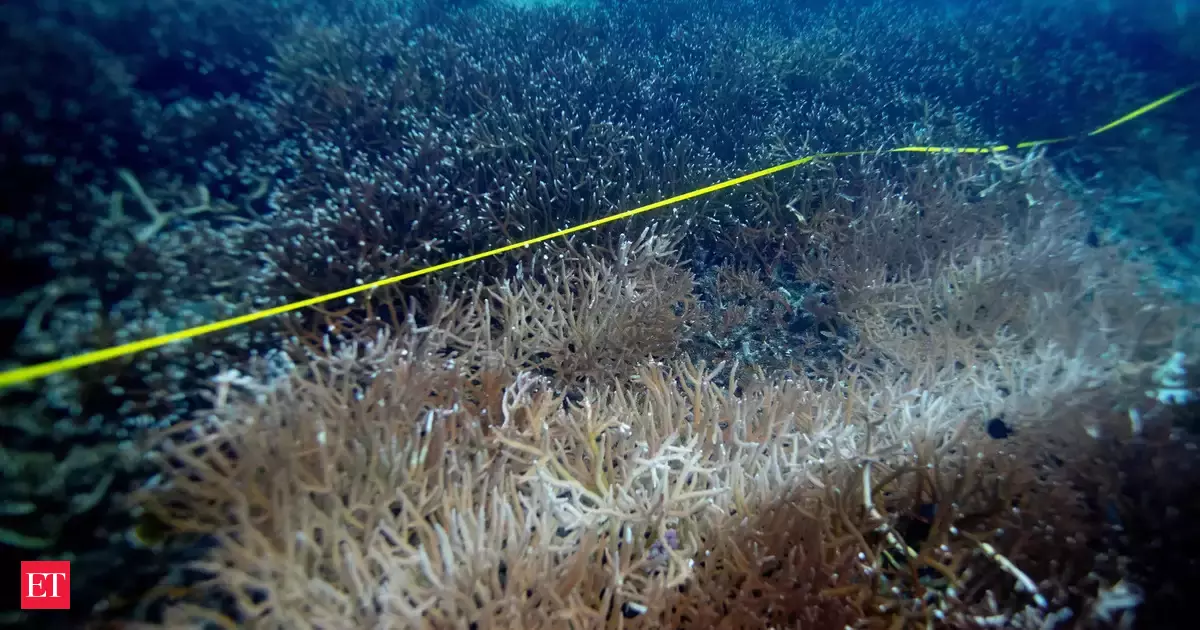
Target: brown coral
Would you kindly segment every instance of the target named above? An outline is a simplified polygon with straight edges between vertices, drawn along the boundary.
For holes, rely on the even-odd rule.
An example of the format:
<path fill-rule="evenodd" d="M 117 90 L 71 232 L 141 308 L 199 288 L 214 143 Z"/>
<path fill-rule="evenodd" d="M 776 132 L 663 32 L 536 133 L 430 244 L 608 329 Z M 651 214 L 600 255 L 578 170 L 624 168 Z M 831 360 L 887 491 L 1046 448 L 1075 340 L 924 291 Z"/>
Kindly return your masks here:
<path fill-rule="evenodd" d="M 918 256 L 906 248 L 874 285 L 843 286 L 858 293 L 843 313 L 859 332 L 840 365 L 811 372 L 770 372 L 735 361 L 714 365 L 675 356 L 678 340 L 689 331 L 692 283 L 673 255 L 672 239 L 648 232 L 613 251 L 565 247 L 498 284 L 483 285 L 395 328 L 313 355 L 301 370 L 274 382 L 230 373 L 219 381 L 213 411 L 162 437 L 163 484 L 144 493 L 145 506 L 180 531 L 211 535 L 217 544 L 195 567 L 207 577 L 169 611 L 182 624 L 225 616 L 227 625 L 300 628 L 421 627 L 744 627 L 1038 627 L 1068 620 L 1084 628 L 1128 624 L 1139 600 L 1138 581 L 1177 586 L 1178 574 L 1156 570 L 1153 549 L 1122 538 L 1116 528 L 1146 522 L 1138 506 L 1164 510 L 1167 499 L 1132 501 L 1127 478 L 1151 479 L 1163 471 L 1113 454 L 1140 452 L 1193 471 L 1172 424 L 1177 405 L 1147 398 L 1152 368 L 1172 351 L 1196 347 L 1187 307 L 1155 295 L 1153 308 L 1139 302 L 1138 268 L 1117 264 L 1116 253 L 1061 238 L 1079 220 L 1068 205 L 1027 206 L 1022 221 L 989 223 L 990 238 L 981 247 L 976 229 L 955 232 L 968 250 L 938 244 Z M 1005 442 L 987 436 L 988 421 L 1005 423 L 1017 433 Z"/>

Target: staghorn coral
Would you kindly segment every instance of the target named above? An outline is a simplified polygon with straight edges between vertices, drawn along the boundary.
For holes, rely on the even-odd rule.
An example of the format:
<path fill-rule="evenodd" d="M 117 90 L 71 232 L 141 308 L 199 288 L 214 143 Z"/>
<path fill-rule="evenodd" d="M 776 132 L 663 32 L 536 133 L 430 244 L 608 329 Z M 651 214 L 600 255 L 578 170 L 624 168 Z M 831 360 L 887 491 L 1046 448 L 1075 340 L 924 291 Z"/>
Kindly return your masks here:
<path fill-rule="evenodd" d="M 899 8 L 893 3 L 840 3 L 826 9 L 777 1 L 604 3 L 593 12 L 484 6 L 443 14 L 434 3 L 379 0 L 295 2 L 15 0 L 0 7 L 4 152 L 0 156 L 4 201 L 20 215 L 1 218 L 2 251 L 28 267 L 5 276 L 8 360 L 33 361 L 159 333 L 387 275 L 661 198 L 816 149 L 878 146 L 898 137 L 919 142 L 972 141 L 1083 128 L 1189 75 L 1191 65 L 1160 69 L 1161 48 L 1148 55 L 1126 46 L 1150 31 L 1117 19 L 1099 38 L 1077 25 L 1071 12 L 1013 2 L 982 2 L 963 14 L 939 4 Z M 494 416 L 519 367 L 594 384 L 558 392 L 575 402 L 610 380 L 627 377 L 646 359 L 676 360 L 677 344 L 697 358 L 736 358 L 756 373 L 791 369 L 810 378 L 841 379 L 842 354 L 860 352 L 851 320 L 871 332 L 869 356 L 910 366 L 912 389 L 974 379 L 908 360 L 923 347 L 984 364 L 1030 366 L 1010 344 L 991 359 L 969 332 L 946 340 L 947 323 L 1001 331 L 1014 323 L 1042 331 L 1049 321 L 1021 322 L 1024 304 L 964 315 L 995 291 L 1046 288 L 1003 282 L 1003 271 L 965 297 L 954 292 L 977 252 L 991 274 L 993 261 L 963 239 L 1005 236 L 1027 193 L 1042 203 L 1070 203 L 1037 163 L 1016 180 L 962 159 L 960 172 L 922 160 L 827 164 L 662 211 L 662 233 L 677 230 L 681 260 L 630 279 L 642 302 L 609 304 L 608 321 L 577 311 L 533 326 L 535 344 L 504 359 L 466 366 L 471 398 Z M 529 250 L 458 274 L 396 287 L 295 318 L 159 350 L 4 394 L 3 435 L 14 460 L 39 463 L 6 480 L 1 499 L 18 511 L 42 505 L 45 517 L 13 519 L 24 535 L 70 531 L 45 549 L 46 558 L 99 549 L 79 580 L 120 590 L 132 574 L 123 495 L 144 476 L 142 460 L 109 465 L 108 452 L 135 450 L 146 427 L 164 427 L 207 407 L 200 393 L 220 366 L 241 366 L 282 343 L 301 366 L 344 343 L 357 347 L 385 328 L 447 326 L 466 315 L 456 308 L 435 316 L 439 302 L 484 283 L 483 298 L 531 314 L 526 298 L 555 302 L 579 289 L 606 297 L 631 294 L 610 284 L 613 262 L 569 260 L 569 280 L 549 288 L 525 282 L 559 270 Z M 1131 371 L 1169 345 L 1154 326 L 1148 344 L 1115 369 L 1090 346 L 1079 355 L 1046 346 L 1038 383 L 988 374 L 940 404 L 977 413 L 1008 407 L 986 391 L 1029 387 L 1017 409 L 1041 409 L 1038 396 Z M 166 213 L 199 208 L 200 190 L 237 208 L 237 213 L 201 213 L 139 235 L 111 211 L 116 192 L 129 190 L 119 171 L 128 168 Z M 778 333 L 754 335 L 721 310 L 740 299 L 715 282 L 725 265 L 759 276 L 747 299 Z M 1113 134 L 1068 156 L 1087 173 L 1129 161 L 1154 164 L 1140 149 L 1104 145 Z M 90 513 L 106 515 L 97 527 L 79 527 L 63 494 L 84 498 L 113 468 L 120 472 Z M 679 297 L 690 273 L 700 317 L 688 322 L 651 292 L 661 280 Z M 884 288 L 906 302 L 873 305 L 871 283 L 886 268 L 915 273 L 917 285 Z M 1122 335 L 1141 318 L 1126 299 L 1119 309 L 1042 309 L 1042 314 L 1099 314 Z M 888 341 L 890 321 L 912 307 L 935 334 Z M 77 614 L 119 605 L 98 588 L 80 594 Z M 618 228 L 576 236 L 603 251 L 620 248 Z M 913 413 L 950 395 L 906 398 L 878 395 Z M 956 256 L 960 266 L 925 279 L 921 266 Z M 516 278 L 517 263 L 526 275 L 506 299 L 494 278 Z M 810 313 L 836 325 L 799 333 L 781 327 L 816 325 Z M 508 329 L 494 313 L 466 330 L 501 328 Z M 437 357 L 473 347 L 450 338 Z M 1171 132 L 1189 128 L 1187 114 L 1169 116 Z M 594 351 L 585 361 L 569 352 L 573 342 Z M 62 458 L 76 449 L 95 449 L 95 457 Z M 919 293 L 937 280 L 937 303 Z M 711 342 L 688 343 L 718 325 Z M 126 220 L 144 220 L 128 203 Z M 1092 299 L 1076 286 L 1069 298 Z"/>
<path fill-rule="evenodd" d="M 216 547 L 190 567 L 204 577 L 168 601 L 167 618 L 183 625 L 211 619 L 228 626 L 333 628 L 371 626 L 586 627 L 908 627 L 1036 627 L 1070 620 L 1084 628 L 1131 622 L 1141 583 L 1188 584 L 1187 567 L 1166 569 L 1153 550 L 1119 536 L 1123 525 L 1151 521 L 1123 499 L 1115 523 L 1109 497 L 1137 491 L 1119 481 L 1138 466 L 1126 458 L 1119 475 L 1097 462 L 1102 453 L 1183 452 L 1163 436 L 1192 443 L 1193 436 L 1178 433 L 1174 406 L 1144 392 L 1166 348 L 1195 348 L 1192 318 L 1145 310 L 1133 292 L 1139 267 L 1114 265 L 1109 251 L 1058 241 L 1047 251 L 1046 235 L 1060 235 L 1070 209 L 1037 205 L 1024 237 L 990 244 L 986 260 L 965 265 L 951 255 L 888 279 L 875 297 L 846 314 L 864 333 L 847 351 L 847 362 L 814 375 L 771 375 L 732 364 L 650 361 L 565 382 L 528 371 L 534 351 L 571 338 L 572 312 L 597 297 L 595 286 L 560 292 L 536 273 L 514 276 L 495 295 L 539 314 L 509 338 L 480 296 L 445 302 L 427 320 L 311 358 L 303 369 L 273 382 L 232 374 L 220 380 L 212 411 L 166 433 L 160 445 L 163 479 L 143 494 L 144 505 L 183 535 L 212 536 Z M 583 258 L 584 269 L 627 268 L 630 275 L 592 272 L 615 292 L 661 263 L 672 241 L 646 235 L 626 249 Z M 997 416 L 1016 428 L 1012 441 L 994 442 L 984 429 Z M 1016 305 L 1023 283 L 1035 287 L 1042 301 Z M 1046 323 L 1104 321 L 1104 326 L 1045 327 Z M 1164 485 L 1156 510 L 1181 490 Z M 1179 454 L 1179 471 L 1190 471 L 1194 456 Z M 1086 300 L 1071 298 L 1081 285 L 1091 289 Z M 881 327 L 902 320 L 912 333 Z M 1181 605 L 1167 592 L 1160 605 Z M 1162 387 L 1184 384 L 1173 375 Z"/>
<path fill-rule="evenodd" d="M 563 384 L 588 380 L 603 382 L 628 373 L 645 360 L 675 355 L 693 317 L 692 280 L 689 273 L 678 266 L 673 240 L 646 230 L 637 239 L 622 238 L 610 260 L 599 259 L 593 254 L 551 250 L 540 259 L 533 259 L 528 269 L 520 268 L 512 278 L 480 290 L 487 292 L 486 303 L 475 302 L 473 310 L 489 310 L 500 333 L 487 343 L 507 356 L 507 366 L 518 369 L 536 369 Z"/>
<path fill-rule="evenodd" d="M 212 577 L 190 589 L 198 602 L 209 589 L 236 596 L 228 625 L 324 627 L 477 623 L 480 627 L 600 627 L 627 617 L 626 626 L 762 627 L 807 623 L 886 627 L 903 618 L 967 627 L 997 623 L 1032 627 L 1083 597 L 1098 602 L 1100 590 L 1083 578 L 1095 568 L 1111 583 L 1126 575 L 1088 545 L 1104 536 L 1065 480 L 1038 478 L 1046 456 L 981 444 L 978 437 L 957 434 L 908 438 L 896 419 L 870 433 L 855 414 L 871 408 L 860 389 L 804 383 L 761 384 L 737 395 L 713 382 L 719 370 L 683 365 L 675 372 L 643 368 L 635 385 L 601 391 L 568 406 L 539 378 L 518 374 L 495 416 L 484 416 L 468 402 L 475 386 L 439 356 L 421 356 L 417 342 L 380 340 L 363 355 L 344 355 L 314 366 L 310 375 L 242 394 L 227 382 L 217 393 L 216 414 L 174 431 L 163 453 L 175 473 L 149 503 L 181 531 L 216 535 L 218 548 L 192 567 Z M 1073 441 L 1085 435 L 1080 422 L 1044 427 Z M 197 621 L 216 614 L 178 603 L 172 614 Z M 389 365 L 363 382 L 350 376 L 363 366 Z M 871 454 L 867 467 L 854 471 L 855 453 Z M 1080 472 L 1059 462 L 1054 475 Z"/>

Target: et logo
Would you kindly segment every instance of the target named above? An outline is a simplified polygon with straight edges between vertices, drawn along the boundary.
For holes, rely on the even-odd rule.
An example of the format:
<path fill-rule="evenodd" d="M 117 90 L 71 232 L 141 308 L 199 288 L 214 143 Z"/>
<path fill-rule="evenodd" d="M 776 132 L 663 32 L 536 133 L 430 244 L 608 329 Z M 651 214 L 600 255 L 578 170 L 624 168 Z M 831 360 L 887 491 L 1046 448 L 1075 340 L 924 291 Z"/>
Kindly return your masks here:
<path fill-rule="evenodd" d="M 21 561 L 21 610 L 66 610 L 70 608 L 70 561 Z"/>

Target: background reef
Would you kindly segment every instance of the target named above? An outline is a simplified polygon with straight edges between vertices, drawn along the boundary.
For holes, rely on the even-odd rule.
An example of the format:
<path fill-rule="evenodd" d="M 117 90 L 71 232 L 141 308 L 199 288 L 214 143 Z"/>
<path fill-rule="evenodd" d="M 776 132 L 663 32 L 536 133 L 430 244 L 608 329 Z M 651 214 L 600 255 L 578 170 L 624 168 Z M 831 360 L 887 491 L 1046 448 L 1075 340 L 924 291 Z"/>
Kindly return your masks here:
<path fill-rule="evenodd" d="M 0 401 L 0 545 L 5 563 L 37 558 L 73 560 L 73 623 L 206 623 L 285 627 L 617 625 L 842 627 L 1133 624 L 1167 628 L 1197 585 L 1193 406 L 1200 180 L 1197 93 L 1130 124 L 1067 146 L 995 156 L 876 156 L 819 162 L 586 233 L 300 312 L 5 390 Z M 814 2 L 693 0 L 562 2 L 390 0 L 13 0 L 0 6 L 2 334 L 6 366 L 48 360 L 361 284 L 635 207 L 809 153 L 900 145 L 977 146 L 1082 133 L 1199 78 L 1200 8 L 1189 2 Z M 346 570 L 343 543 L 370 558 L 391 526 L 408 538 L 389 564 Z M 299 531 L 318 538 L 302 562 L 283 552 Z M 1050 601 L 1042 606 L 1006 565 L 1009 556 Z M 320 590 L 279 577 L 292 571 L 331 586 Z M 908 558 L 896 539 L 935 541 Z M 396 449 L 364 465 L 363 444 Z M 454 482 L 476 496 L 427 495 Z M 391 601 L 362 584 L 408 589 Z M 263 478 L 260 469 L 291 471 L 291 479 Z M 513 557 L 517 542 L 545 555 Z M 546 592 L 545 575 L 571 588 Z"/>

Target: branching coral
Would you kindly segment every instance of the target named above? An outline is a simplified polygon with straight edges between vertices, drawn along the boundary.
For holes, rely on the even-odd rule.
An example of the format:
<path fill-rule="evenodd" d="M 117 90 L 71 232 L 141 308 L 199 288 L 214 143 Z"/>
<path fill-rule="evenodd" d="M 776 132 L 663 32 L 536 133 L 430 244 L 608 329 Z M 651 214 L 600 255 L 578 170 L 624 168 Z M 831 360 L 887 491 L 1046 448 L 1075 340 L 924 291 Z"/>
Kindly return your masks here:
<path fill-rule="evenodd" d="M 498 332 L 489 343 L 506 355 L 508 365 L 521 369 L 536 368 L 563 383 L 604 380 L 631 372 L 638 364 L 652 358 L 673 356 L 693 316 L 692 280 L 690 274 L 678 266 L 673 239 L 647 230 L 635 239 L 622 238 L 609 260 L 587 251 L 566 249 L 550 253 L 518 270 L 513 278 L 481 291 L 473 309 L 491 313 Z"/>
<path fill-rule="evenodd" d="M 1032 619 L 1057 613 L 1057 579 L 1084 602 L 1097 590 L 1034 559 L 1010 538 L 960 523 L 971 515 L 938 508 L 933 525 L 949 557 L 915 543 L 921 505 L 959 498 L 953 476 L 966 470 L 974 493 L 998 470 L 926 446 L 991 419 L 1031 434 L 1079 393 L 1103 389 L 1147 403 L 1135 378 L 1167 353 L 1196 356 L 1187 313 L 1116 271 L 1121 253 L 1095 246 L 1046 161 L 1037 156 L 982 161 L 976 155 L 827 161 L 659 211 L 657 236 L 621 241 L 645 228 L 647 217 L 577 236 L 565 249 L 532 249 L 308 311 L 279 331 L 268 322 L 48 381 L 6 399 L 6 455 L 36 467 L 15 470 L 4 501 L 22 520 L 20 534 L 72 532 L 77 511 L 108 514 L 131 480 L 124 469 L 111 484 L 107 457 L 149 426 L 164 427 L 206 405 L 196 389 L 221 366 L 244 366 L 281 343 L 298 363 L 276 389 L 227 373 L 218 379 L 217 410 L 163 444 L 164 486 L 148 488 L 148 503 L 177 529 L 215 536 L 189 551 L 209 554 L 197 567 L 214 580 L 189 614 L 271 625 L 737 625 L 863 625 Z M 19 259 L 41 263 L 44 274 L 20 275 L 12 317 L 19 358 L 33 360 L 151 335 L 389 276 L 666 197 L 816 150 L 876 147 L 900 138 L 942 143 L 1026 135 L 1033 120 L 1057 134 L 1142 98 L 1156 79 L 1138 71 L 1121 34 L 1089 37 L 1059 11 L 981 2 L 970 18 L 945 9 L 858 2 L 820 10 L 785 2 L 617 2 L 590 11 L 513 9 L 498 3 L 444 13 L 432 2 L 179 1 L 163 12 L 144 0 L 4 4 L 5 144 L 6 199 L 24 215 L 1 225 Z M 1105 573 L 1103 619 L 1119 622 L 1136 583 L 1120 570 Z M 104 519 L 81 540 L 125 541 L 121 519 Z M 54 459 L 32 450 L 97 445 L 99 457 Z M 1031 49 L 1054 51 L 1052 66 L 1022 61 Z M 88 545 L 62 537 L 46 554 Z M 106 480 L 98 497 L 76 479 Z M 64 512 L 30 518 L 30 504 Z M 880 492 L 853 492 L 869 476 Z"/>
<path fill-rule="evenodd" d="M 165 211 L 160 208 L 160 202 L 146 192 L 134 174 L 126 169 L 120 169 L 117 174 L 129 189 L 137 203 L 150 218 L 149 223 L 134 229 L 135 241 L 141 244 L 153 238 L 173 221 L 203 213 L 224 214 L 226 219 L 232 221 L 249 221 L 246 217 L 227 214 L 240 209 L 223 200 L 213 201 L 207 187 L 202 184 L 197 186 L 194 198 L 190 198 L 184 193 L 175 193 L 184 199 L 184 207 Z M 113 225 L 121 225 L 132 222 L 124 210 L 124 194 L 118 191 L 111 194 L 109 206 L 108 222 Z"/>
<path fill-rule="evenodd" d="M 874 396 L 901 386 L 774 382 L 728 373 L 728 387 L 714 382 L 726 368 L 645 366 L 631 385 L 589 390 L 578 402 L 565 402 L 545 378 L 519 373 L 504 393 L 497 415 L 484 414 L 468 401 L 482 393 L 464 365 L 481 362 L 484 355 L 447 361 L 437 351 L 450 337 L 429 330 L 317 362 L 307 373 L 265 386 L 252 379 L 223 378 L 215 394 L 216 413 L 170 432 L 164 445 L 165 485 L 147 491 L 145 504 L 180 531 L 214 535 L 218 545 L 193 568 L 210 577 L 171 609 L 180 620 L 212 617 L 212 596 L 233 595 L 228 624 L 268 627 L 330 627 L 476 623 L 483 627 L 553 627 L 569 621 L 580 626 L 760 627 L 801 622 L 887 627 L 916 622 L 965 627 L 1000 624 L 1032 627 L 1090 590 L 1074 581 L 1092 568 L 1115 575 L 1087 545 L 1103 534 L 1087 524 L 1086 507 L 1040 454 L 1053 439 L 991 446 L 952 409 L 933 400 L 898 416 L 879 416 Z M 1089 423 L 1076 421 L 1043 431 L 1076 441 Z"/>

